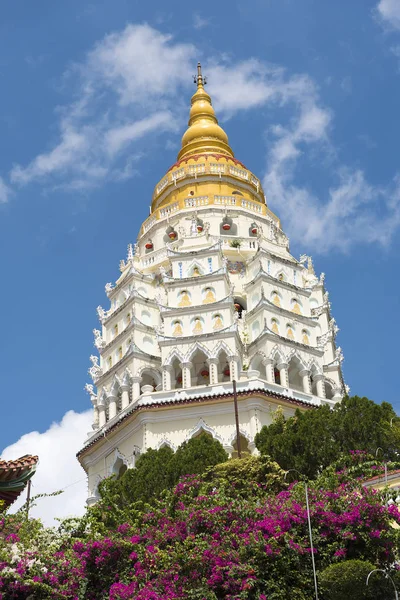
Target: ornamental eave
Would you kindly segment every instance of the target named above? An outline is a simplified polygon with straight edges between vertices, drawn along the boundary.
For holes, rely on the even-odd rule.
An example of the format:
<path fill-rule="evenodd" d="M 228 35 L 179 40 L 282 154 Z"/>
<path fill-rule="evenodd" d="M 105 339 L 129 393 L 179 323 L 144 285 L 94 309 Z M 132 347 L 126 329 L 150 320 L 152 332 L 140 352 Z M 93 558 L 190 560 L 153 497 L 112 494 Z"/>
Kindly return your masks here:
<path fill-rule="evenodd" d="M 317 322 L 317 318 L 312 316 L 309 317 L 305 315 L 299 314 L 277 306 L 266 298 L 261 298 L 257 305 L 250 311 L 246 312 L 246 319 L 251 316 L 253 316 L 263 308 L 267 308 L 272 310 L 272 312 L 286 316 L 291 319 L 294 319 L 302 322 L 307 325 L 316 326 Z"/>
<path fill-rule="evenodd" d="M 234 323 L 228 327 L 220 330 L 207 333 L 198 334 L 194 335 L 182 336 L 166 336 L 162 334 L 158 334 L 158 341 L 159 345 L 164 347 L 171 345 L 176 345 L 180 341 L 183 343 L 192 343 L 198 341 L 206 341 L 211 338 L 215 339 L 216 343 L 219 339 L 223 339 L 231 337 L 238 337 L 237 341 L 241 342 L 239 334 L 237 330 L 236 324 Z"/>
<path fill-rule="evenodd" d="M 195 305 L 183 307 L 160 306 L 160 310 L 162 313 L 163 317 L 167 317 L 174 316 L 177 312 L 179 315 L 186 314 L 194 314 L 197 312 L 203 312 L 203 310 L 213 310 L 214 308 L 227 307 L 233 306 L 233 299 L 231 295 L 229 295 L 222 299 L 215 302 L 205 304 Z"/>
<path fill-rule="evenodd" d="M 248 346 L 249 349 L 256 347 L 263 338 L 266 338 L 274 343 L 278 340 L 288 347 L 293 346 L 297 347 L 314 355 L 322 358 L 324 354 L 324 350 L 319 348 L 308 345 L 303 344 L 294 340 L 287 338 L 273 332 L 269 329 L 264 329 L 255 340 L 252 341 Z"/>
<path fill-rule="evenodd" d="M 105 433 L 110 433 L 120 428 L 126 421 L 137 413 L 146 410 L 167 409 L 176 406 L 205 403 L 215 403 L 221 400 L 228 401 L 233 401 L 233 391 L 229 391 L 214 395 L 203 393 L 196 395 L 188 396 L 189 390 L 179 390 L 178 393 L 171 391 L 170 394 L 174 397 L 167 401 L 161 402 L 156 401 L 149 404 L 139 403 L 143 399 L 143 395 L 125 414 L 119 416 L 118 420 L 107 428 L 107 426 L 99 430 L 95 438 L 90 440 L 76 455 L 79 459 L 104 438 Z M 312 401 L 311 395 L 309 400 L 296 398 L 267 388 L 267 382 L 265 386 L 261 385 L 247 390 L 237 390 L 237 396 L 238 400 L 250 398 L 255 395 L 268 400 L 276 400 L 286 403 L 290 406 L 299 406 L 305 409 L 312 409 L 320 405 Z M 186 392 L 186 397 L 182 397 L 182 392 Z M 158 392 L 161 394 L 166 392 Z"/>
<path fill-rule="evenodd" d="M 263 278 L 279 284 L 279 285 L 288 289 L 294 290 L 308 298 L 311 294 L 311 290 L 308 288 L 303 288 L 299 286 L 280 280 L 267 273 L 264 269 L 260 268 L 251 281 L 246 284 L 246 287 L 250 287 L 257 283 L 258 279 Z"/>

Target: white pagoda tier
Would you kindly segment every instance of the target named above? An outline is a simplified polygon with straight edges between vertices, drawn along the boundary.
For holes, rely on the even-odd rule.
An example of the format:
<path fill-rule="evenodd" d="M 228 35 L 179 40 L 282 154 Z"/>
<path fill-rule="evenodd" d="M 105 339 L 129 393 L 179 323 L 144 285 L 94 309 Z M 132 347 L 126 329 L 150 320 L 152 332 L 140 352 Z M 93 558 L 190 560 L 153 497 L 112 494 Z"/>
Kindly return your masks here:
<path fill-rule="evenodd" d="M 102 330 L 94 330 L 95 344 L 100 356 L 90 356 L 92 365 L 89 371 L 94 383 L 86 386 L 93 405 L 93 428 L 78 455 L 89 481 L 88 505 L 96 501 L 98 483 L 102 478 L 135 466 L 135 456 L 149 449 L 168 445 L 173 449 L 201 431 L 206 431 L 219 440 L 231 456 L 236 450 L 236 435 L 232 381 L 236 381 L 242 451 L 255 452 L 254 437 L 261 427 L 270 424 L 278 405 L 289 417 L 297 407 L 305 409 L 322 404 L 332 405 L 343 397 L 345 390 L 341 371 L 342 353 L 334 342 L 338 329 L 332 316 L 323 276 L 316 277 L 310 256 L 302 256 L 299 261 L 289 253 L 289 242 L 281 227 L 279 219 L 269 208 L 259 179 L 234 157 L 226 134 L 218 124 L 198 66 L 197 90 L 192 98 L 189 123 L 177 161 L 155 187 L 151 215 L 142 225 L 136 244 L 128 246 L 128 259 L 121 261 L 119 279 L 105 286 L 111 308 L 97 308 Z"/>

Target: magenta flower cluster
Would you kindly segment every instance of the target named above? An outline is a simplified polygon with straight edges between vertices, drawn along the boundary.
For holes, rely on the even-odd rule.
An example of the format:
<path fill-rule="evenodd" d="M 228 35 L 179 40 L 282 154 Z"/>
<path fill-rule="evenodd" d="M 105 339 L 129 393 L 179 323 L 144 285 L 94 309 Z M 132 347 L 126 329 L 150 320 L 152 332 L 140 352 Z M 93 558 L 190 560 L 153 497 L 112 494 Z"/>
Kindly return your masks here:
<path fill-rule="evenodd" d="M 291 597 L 292 590 L 297 590 L 296 598 L 312 597 L 311 561 L 303 483 L 294 484 L 288 489 L 274 496 L 239 498 L 217 491 L 204 495 L 201 480 L 191 476 L 178 484 L 173 492 L 154 509 L 144 513 L 138 521 L 122 523 L 106 536 L 100 537 L 92 532 L 62 540 L 55 552 L 38 552 L 20 543 L 16 534 L 9 533 L 0 537 L 0 600 L 36 598 L 83 600 L 156 600 L 197 598 L 207 600 L 224 598 L 230 600 L 245 598 L 260 600 Z M 310 489 L 310 500 L 316 563 L 319 570 L 333 563 L 351 558 L 368 559 L 381 568 L 395 563 L 396 530 L 392 526 L 393 522 L 400 524 L 400 513 L 396 506 L 384 507 L 379 495 L 354 484 L 344 484 L 333 490 Z"/>

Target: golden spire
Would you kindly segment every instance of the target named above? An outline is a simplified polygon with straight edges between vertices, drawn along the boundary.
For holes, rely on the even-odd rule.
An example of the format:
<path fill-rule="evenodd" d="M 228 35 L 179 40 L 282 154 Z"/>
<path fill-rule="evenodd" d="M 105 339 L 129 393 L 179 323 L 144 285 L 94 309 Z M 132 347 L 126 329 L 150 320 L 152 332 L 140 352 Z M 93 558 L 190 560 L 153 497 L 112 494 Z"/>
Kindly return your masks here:
<path fill-rule="evenodd" d="M 233 152 L 229 146 L 227 134 L 218 124 L 209 94 L 205 91 L 204 86 L 206 82 L 202 75 L 201 66 L 199 62 L 197 69 L 198 73 L 194 80 L 197 85 L 197 89 L 192 97 L 189 121 L 189 126 L 182 138 L 182 147 L 178 155 L 178 160 L 197 154 L 210 153 L 224 154 L 230 157 L 234 156 Z"/>

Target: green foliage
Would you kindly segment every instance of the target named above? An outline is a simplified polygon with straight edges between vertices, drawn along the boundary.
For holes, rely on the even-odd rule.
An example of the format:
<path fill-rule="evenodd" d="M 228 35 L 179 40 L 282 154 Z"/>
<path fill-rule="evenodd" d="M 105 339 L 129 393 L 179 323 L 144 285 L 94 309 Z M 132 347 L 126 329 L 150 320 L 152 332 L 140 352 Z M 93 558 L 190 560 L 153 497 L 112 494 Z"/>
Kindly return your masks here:
<path fill-rule="evenodd" d="M 351 450 L 365 450 L 374 456 L 378 448 L 382 449 L 386 460 L 395 458 L 400 448 L 400 420 L 396 415 L 391 405 L 387 403 L 377 404 L 368 399 L 356 397 L 346 397 L 331 410 L 327 405 L 312 410 L 304 411 L 297 410 L 293 418 L 286 419 L 279 411 L 271 425 L 262 429 L 255 439 L 256 445 L 262 454 L 269 454 L 283 469 L 294 469 L 311 478 L 317 477 L 323 469 L 339 459 L 343 453 L 347 453 Z"/>
<path fill-rule="evenodd" d="M 221 444 L 206 433 L 202 433 L 182 444 L 175 453 L 167 445 L 158 450 L 150 449 L 137 460 L 135 469 L 128 469 L 119 480 L 113 477 L 103 480 L 99 486 L 100 500 L 88 513 L 88 520 L 94 528 L 102 532 L 128 520 L 135 520 L 139 524 L 148 504 L 155 506 L 165 490 L 171 489 L 179 480 L 182 475 L 202 474 L 208 467 L 227 460 L 228 456 Z"/>
<path fill-rule="evenodd" d="M 355 560 L 348 560 L 346 561 L 333 564 L 320 573 L 319 578 L 320 589 L 323 600 L 384 600 L 393 597 L 394 592 L 392 584 L 385 577 L 383 573 L 375 573 L 371 575 L 368 586 L 365 584 L 369 573 L 376 568 L 373 564 L 367 561 Z"/>
<path fill-rule="evenodd" d="M 285 486 L 285 473 L 276 462 L 272 461 L 268 456 L 247 456 L 241 459 L 232 459 L 226 462 L 208 468 L 203 475 L 203 480 L 205 483 L 205 488 L 208 492 L 214 488 L 220 490 L 224 490 L 227 495 L 231 494 L 237 497 L 240 496 L 246 497 L 251 493 L 253 496 L 259 489 L 260 495 L 265 495 L 265 493 L 276 493 L 282 490 Z"/>
<path fill-rule="evenodd" d="M 219 441 L 216 440 L 206 433 L 203 433 L 182 444 L 173 456 L 168 466 L 170 486 L 175 485 L 183 475 L 201 474 L 209 467 L 228 460 L 228 455 Z"/>

